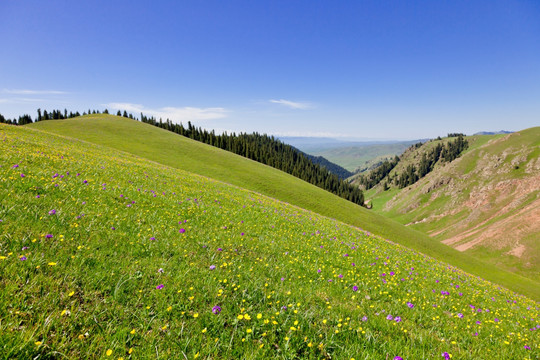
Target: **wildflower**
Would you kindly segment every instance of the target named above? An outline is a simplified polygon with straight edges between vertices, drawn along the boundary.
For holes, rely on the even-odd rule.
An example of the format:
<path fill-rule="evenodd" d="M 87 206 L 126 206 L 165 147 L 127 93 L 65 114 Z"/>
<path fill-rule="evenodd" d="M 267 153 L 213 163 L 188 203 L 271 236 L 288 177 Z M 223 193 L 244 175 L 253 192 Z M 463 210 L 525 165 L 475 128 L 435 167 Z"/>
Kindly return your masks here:
<path fill-rule="evenodd" d="M 179 233 L 185 233 L 185 229 L 183 228 L 182 227 L 179 231 Z"/>
<path fill-rule="evenodd" d="M 110 356 L 111 355 L 113 351 L 110 349 L 108 349 L 106 353 L 107 356 Z"/>
<path fill-rule="evenodd" d="M 53 238 L 53 235 L 52 234 L 48 234 L 47 233 L 46 238 Z"/>
<path fill-rule="evenodd" d="M 215 314 L 219 314 L 221 311 L 222 310 L 220 306 L 218 305 L 214 306 L 212 309 L 212 313 Z"/>
<path fill-rule="evenodd" d="M 24 261 L 28 259 L 24 256 L 22 256 L 18 259 L 20 259 L 20 261 Z"/>
<path fill-rule="evenodd" d="M 358 286 L 353 286 L 352 290 L 355 292 L 358 291 Z"/>
<path fill-rule="evenodd" d="M 399 356 L 395 356 L 393 360 L 405 360 L 403 358 Z"/>
<path fill-rule="evenodd" d="M 385 318 L 388 320 L 393 320 L 393 316 L 391 315 L 389 315 Z"/>
<path fill-rule="evenodd" d="M 401 322 L 402 321 L 401 317 L 398 316 L 393 319 L 397 322 Z"/>
<path fill-rule="evenodd" d="M 216 266 L 214 265 L 212 265 L 208 268 L 211 270 L 217 269 L 216 268 Z"/>
<path fill-rule="evenodd" d="M 465 316 L 461 313 L 458 313 L 457 316 L 458 318 L 462 318 Z"/>
<path fill-rule="evenodd" d="M 156 289 L 160 290 L 164 288 L 164 286 L 165 285 L 161 284 L 157 286 L 156 285 Z"/>
<path fill-rule="evenodd" d="M 196 313 L 192 315 L 194 316 L 192 317 L 196 318 L 200 315 L 197 313 Z"/>
<path fill-rule="evenodd" d="M 363 316 L 361 320 L 364 322 L 365 322 L 369 319 L 368 318 L 367 316 Z"/>
<path fill-rule="evenodd" d="M 524 345 L 524 349 L 526 350 L 530 350 L 531 349 L 528 345 Z"/>
<path fill-rule="evenodd" d="M 26 175 L 22 173 L 20 174 L 21 178 L 24 178 L 25 176 Z"/>
<path fill-rule="evenodd" d="M 165 271 L 161 268 L 159 268 L 158 271 L 159 273 L 163 273 Z"/>
<path fill-rule="evenodd" d="M 447 353 L 449 352 L 446 352 L 442 353 L 442 355 L 443 356 L 445 360 L 448 360 L 452 357 L 451 354 Z"/>
<path fill-rule="evenodd" d="M 56 214 L 56 210 L 54 209 L 51 210 L 47 213 L 50 215 L 55 215 Z"/>
<path fill-rule="evenodd" d="M 410 308 L 414 308 L 414 304 L 410 303 L 411 302 L 407 302 L 407 306 Z"/>

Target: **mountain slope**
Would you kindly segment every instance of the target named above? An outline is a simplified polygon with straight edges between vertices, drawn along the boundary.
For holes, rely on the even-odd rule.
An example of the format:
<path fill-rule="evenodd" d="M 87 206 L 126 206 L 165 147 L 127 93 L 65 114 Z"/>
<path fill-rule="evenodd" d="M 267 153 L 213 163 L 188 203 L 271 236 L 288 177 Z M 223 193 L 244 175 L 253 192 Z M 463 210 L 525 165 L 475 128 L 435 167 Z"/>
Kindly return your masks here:
<path fill-rule="evenodd" d="M 341 179 L 346 179 L 353 175 L 353 173 L 340 166 L 336 164 L 331 162 L 325 158 L 321 156 L 317 156 L 306 154 L 308 153 L 303 153 L 306 157 L 310 159 L 313 163 L 317 164 L 323 167 L 332 173 L 336 175 Z"/>
<path fill-rule="evenodd" d="M 540 126 L 506 135 L 476 136 L 468 137 L 470 148 L 459 158 L 450 163 L 438 164 L 433 171 L 413 185 L 401 190 L 393 188 L 385 193 L 381 185 L 366 193 L 366 198 L 371 198 L 376 211 L 411 227 L 426 233 L 436 239 L 483 260 L 535 279 L 540 278 L 540 187 Z M 401 157 L 408 163 L 414 163 L 428 147 L 435 145 L 434 141 Z M 404 170 L 405 162 L 394 171 Z"/>
<path fill-rule="evenodd" d="M 111 148 L 31 129 L 0 124 L 0 323 L 0 359 L 196 359 L 348 359 L 360 356 L 364 359 L 437 359 L 445 353 L 459 359 L 474 360 L 496 352 L 497 359 L 537 358 L 540 345 L 536 333 L 540 312 L 535 302 L 454 267 L 354 227 L 253 192 L 167 166 Z"/>
<path fill-rule="evenodd" d="M 188 171 L 249 189 L 364 229 L 446 262 L 523 294 L 527 294 L 535 299 L 540 299 L 540 287 L 538 283 L 480 262 L 445 245 L 434 241 L 423 233 L 403 226 L 397 222 L 358 206 L 287 174 L 231 153 L 212 147 L 155 127 L 128 119 L 109 115 L 91 115 L 75 119 L 38 122 L 28 126 L 41 130 L 72 137 L 132 153 L 158 163 Z"/>

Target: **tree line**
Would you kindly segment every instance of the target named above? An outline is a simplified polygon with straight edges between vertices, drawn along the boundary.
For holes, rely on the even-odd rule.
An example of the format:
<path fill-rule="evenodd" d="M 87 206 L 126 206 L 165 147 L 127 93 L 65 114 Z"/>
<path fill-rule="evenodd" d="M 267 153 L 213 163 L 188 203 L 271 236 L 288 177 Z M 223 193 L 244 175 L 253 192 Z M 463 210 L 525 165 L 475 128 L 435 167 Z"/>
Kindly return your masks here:
<path fill-rule="evenodd" d="M 418 166 L 410 163 L 405 170 L 399 175 L 396 173 L 393 178 L 394 184 L 401 188 L 406 187 L 415 183 L 433 170 L 438 161 L 446 162 L 450 162 L 459 157 L 464 150 L 468 147 L 468 141 L 464 138 L 463 134 L 455 134 L 457 138 L 453 141 L 450 141 L 443 145 L 439 143 L 428 152 L 424 152 Z"/>
<path fill-rule="evenodd" d="M 166 121 L 146 116 L 140 113 L 140 121 L 159 127 L 178 134 L 237 154 L 283 171 L 359 205 L 364 206 L 364 194 L 358 187 L 347 182 L 321 165 L 315 163 L 305 154 L 290 145 L 284 143 L 272 136 L 255 132 L 251 134 L 243 133 L 229 133 L 216 134 L 214 130 L 210 131 L 195 127 L 189 120 L 186 127 L 181 124 L 174 123 L 168 119 Z M 35 121 L 58 120 L 67 119 L 89 114 L 101 114 L 95 110 L 81 113 L 56 110 L 50 112 L 38 110 L 38 115 Z M 21 116 L 17 119 L 5 119 L 0 113 L 0 123 L 4 123 L 16 125 L 25 125 L 33 122 L 32 118 L 28 115 Z M 119 110 L 116 115 L 139 121 L 132 114 Z M 104 109 L 103 114 L 109 114 L 108 110 Z"/>
<path fill-rule="evenodd" d="M 168 118 L 165 122 L 161 120 L 157 121 L 154 117 L 148 117 L 141 113 L 141 121 L 174 132 L 178 134 L 237 154 L 283 171 L 359 205 L 364 206 L 364 199 L 363 192 L 356 186 L 350 184 L 324 167 L 314 163 L 304 154 L 292 146 L 284 143 L 272 136 L 255 132 L 250 134 L 246 133 L 230 133 L 216 134 L 214 130 L 210 131 L 196 127 L 188 120 L 187 127 L 171 122 Z"/>
<path fill-rule="evenodd" d="M 367 191 L 375 186 L 389 174 L 392 169 L 397 165 L 400 159 L 397 155 L 391 160 L 386 160 L 380 165 L 376 168 L 371 171 L 368 175 L 361 175 L 357 180 L 359 184 L 364 186 Z"/>

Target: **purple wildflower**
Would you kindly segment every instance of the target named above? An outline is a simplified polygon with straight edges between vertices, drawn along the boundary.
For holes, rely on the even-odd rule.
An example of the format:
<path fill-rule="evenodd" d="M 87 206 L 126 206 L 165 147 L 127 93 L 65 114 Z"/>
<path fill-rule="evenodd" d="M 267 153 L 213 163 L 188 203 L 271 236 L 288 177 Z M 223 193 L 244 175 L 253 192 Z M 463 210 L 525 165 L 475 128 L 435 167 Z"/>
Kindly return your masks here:
<path fill-rule="evenodd" d="M 385 318 L 388 320 L 393 320 L 393 316 L 391 315 L 389 315 Z"/>
<path fill-rule="evenodd" d="M 524 345 L 524 349 L 529 350 L 531 349 L 528 345 Z"/>
<path fill-rule="evenodd" d="M 215 314 L 219 314 L 221 311 L 222 310 L 220 306 L 218 305 L 214 306 L 212 309 L 212 313 Z"/>
<path fill-rule="evenodd" d="M 27 246 L 23 246 L 22 249 L 22 250 L 26 250 L 29 248 Z"/>
<path fill-rule="evenodd" d="M 442 352 L 442 355 L 444 358 L 446 360 L 450 359 L 450 356 L 448 352 L 444 352 L 443 354 Z"/>
<path fill-rule="evenodd" d="M 220 252 L 224 250 L 222 248 L 218 248 L 217 251 L 221 251 Z"/>
<path fill-rule="evenodd" d="M 21 178 L 24 178 L 25 176 L 26 175 L 22 173 L 20 174 Z"/>
<path fill-rule="evenodd" d="M 16 164 L 11 167 L 15 168 L 18 168 L 19 166 L 20 165 Z"/>
<path fill-rule="evenodd" d="M 461 313 L 459 313 L 457 314 L 458 318 L 462 318 L 465 316 Z"/>
<path fill-rule="evenodd" d="M 407 302 L 407 306 L 410 308 L 414 308 L 414 304 L 410 303 L 411 302 Z"/>
<path fill-rule="evenodd" d="M 156 285 L 156 289 L 160 290 L 164 288 L 164 286 L 165 285 L 161 284 L 157 286 Z"/>
<path fill-rule="evenodd" d="M 403 358 L 399 356 L 395 356 L 393 360 L 405 360 Z"/>
<path fill-rule="evenodd" d="M 211 270 L 217 269 L 216 268 L 216 266 L 214 265 L 212 265 L 208 268 Z"/>
<path fill-rule="evenodd" d="M 161 268 L 159 268 L 158 271 L 160 273 L 164 273 L 164 270 Z"/>
<path fill-rule="evenodd" d="M 55 215 L 56 214 L 56 210 L 54 209 L 51 210 L 47 213 L 50 215 Z"/>
<path fill-rule="evenodd" d="M 365 322 L 369 319 L 368 318 L 367 316 L 363 316 L 361 320 L 364 322 Z"/>
<path fill-rule="evenodd" d="M 183 228 L 182 227 L 179 231 L 179 233 L 185 233 L 186 230 Z"/>
<path fill-rule="evenodd" d="M 20 259 L 20 261 L 24 261 L 28 259 L 24 256 L 22 256 L 18 259 Z"/>
<path fill-rule="evenodd" d="M 398 316 L 393 319 L 397 322 L 401 322 L 402 320 L 402 318 Z"/>
<path fill-rule="evenodd" d="M 48 234 L 47 233 L 46 238 L 53 238 L 53 235 L 52 234 Z"/>
<path fill-rule="evenodd" d="M 358 291 L 358 286 L 353 286 L 352 290 L 355 292 Z"/>

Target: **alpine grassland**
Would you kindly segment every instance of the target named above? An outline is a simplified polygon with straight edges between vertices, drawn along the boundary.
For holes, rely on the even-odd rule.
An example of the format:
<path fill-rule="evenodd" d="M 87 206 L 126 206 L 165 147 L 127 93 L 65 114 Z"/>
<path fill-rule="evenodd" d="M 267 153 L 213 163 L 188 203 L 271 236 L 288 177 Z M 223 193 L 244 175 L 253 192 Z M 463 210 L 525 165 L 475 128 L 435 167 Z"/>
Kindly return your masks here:
<path fill-rule="evenodd" d="M 480 260 L 537 281 L 540 277 L 540 200 L 540 126 L 508 134 L 466 136 L 469 146 L 460 157 L 450 162 L 438 162 L 432 171 L 412 185 L 400 189 L 388 178 L 397 178 L 396 173 L 400 173 L 411 164 L 418 168 L 422 157 L 441 142 L 451 142 L 452 138 L 429 142 L 404 154 L 395 169 L 376 186 L 366 192 L 366 198 L 372 201 L 374 211 L 431 236 L 434 240 L 442 242 Z M 388 190 L 383 189 L 386 182 L 391 184 Z"/>
<path fill-rule="evenodd" d="M 62 359 L 66 358 L 137 359 L 420 359 L 535 359 L 539 358 L 539 306 L 535 301 L 367 231 L 257 193 L 113 149 L 24 127 L 0 125 L 0 357 L 4 359 Z"/>
<path fill-rule="evenodd" d="M 434 240 L 424 233 L 404 226 L 396 221 L 354 204 L 295 177 L 267 166 L 245 158 L 153 126 L 123 117 L 103 114 L 95 114 L 64 120 L 41 121 L 26 126 L 43 131 L 42 136 L 48 136 L 52 133 L 70 137 L 124 151 L 161 164 L 235 185 L 337 220 L 358 227 L 435 258 L 446 262 L 463 270 L 540 301 L 540 285 L 538 281 L 502 270 L 498 267 L 481 261 Z"/>

